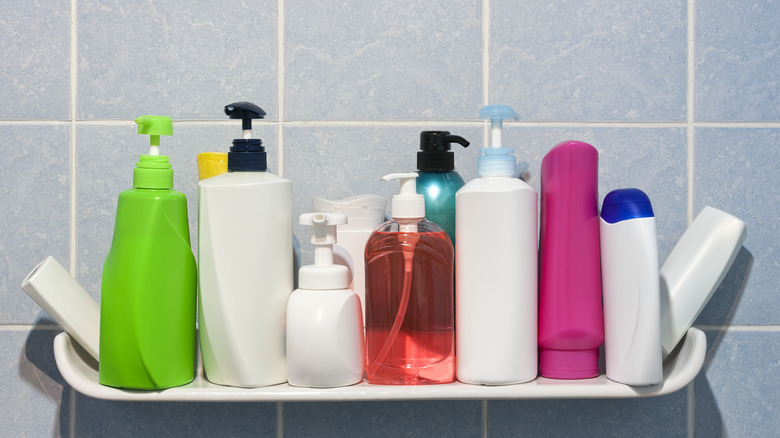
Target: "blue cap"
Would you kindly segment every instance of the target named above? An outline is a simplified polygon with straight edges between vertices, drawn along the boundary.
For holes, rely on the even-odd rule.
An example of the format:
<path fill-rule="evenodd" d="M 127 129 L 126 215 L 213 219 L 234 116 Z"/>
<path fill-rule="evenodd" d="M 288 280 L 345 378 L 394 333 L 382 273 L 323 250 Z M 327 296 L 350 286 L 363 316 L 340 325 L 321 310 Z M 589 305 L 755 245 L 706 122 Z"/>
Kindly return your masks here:
<path fill-rule="evenodd" d="M 606 223 L 615 223 L 626 220 L 639 218 L 654 217 L 654 215 L 649 197 L 641 190 L 634 188 L 627 188 L 614 190 L 607 194 L 603 202 L 600 216 Z"/>

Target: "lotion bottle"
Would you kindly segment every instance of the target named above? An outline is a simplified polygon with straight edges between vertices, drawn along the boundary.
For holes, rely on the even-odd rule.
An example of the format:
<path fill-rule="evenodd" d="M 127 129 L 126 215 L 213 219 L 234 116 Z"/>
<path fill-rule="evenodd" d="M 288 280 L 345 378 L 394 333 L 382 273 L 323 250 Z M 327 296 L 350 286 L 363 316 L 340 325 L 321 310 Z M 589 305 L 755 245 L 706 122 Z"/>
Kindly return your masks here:
<path fill-rule="evenodd" d="M 469 142 L 461 136 L 453 135 L 447 131 L 423 131 L 420 135 L 420 149 L 417 153 L 417 167 L 418 171 L 417 186 L 417 193 L 425 195 L 425 209 L 427 218 L 444 229 L 454 246 L 456 241 L 455 230 L 456 226 L 455 201 L 455 194 L 465 183 L 461 176 L 454 170 L 454 154 L 451 150 L 451 144 L 456 143 L 464 147 L 468 146 Z"/>
<path fill-rule="evenodd" d="M 344 213 L 317 213 L 301 214 L 300 224 L 311 226 L 311 243 L 315 246 L 314 265 L 303 266 L 299 271 L 299 288 L 291 294 L 287 307 L 287 359 L 288 381 L 290 385 L 308 387 L 333 387 L 351 385 L 359 382 L 363 379 L 365 355 L 362 312 L 359 298 L 349 287 L 349 273 L 347 267 L 333 264 L 333 246 L 336 242 L 337 226 L 348 222 Z"/>
<path fill-rule="evenodd" d="M 456 304 L 457 376 L 460 381 L 474 384 L 497 385 L 520 383 L 535 379 L 537 372 L 537 192 L 525 182 L 515 177 L 516 162 L 511 149 L 502 145 L 502 120 L 519 118 L 513 109 L 505 105 L 490 105 L 482 108 L 480 117 L 491 120 L 491 147 L 482 149 L 478 161 L 478 178 L 467 183 L 456 195 Z"/>
<path fill-rule="evenodd" d="M 579 379 L 596 377 L 599 373 L 598 362 L 599 347 L 604 342 L 600 268 L 598 200 L 598 152 L 592 145 L 577 141 L 565 141 L 554 146 L 542 160 L 541 179 L 539 278 L 539 335 L 540 373 L 543 377 L 563 379 Z"/>
<path fill-rule="evenodd" d="M 231 119 L 242 119 L 243 138 L 234 140 L 228 156 L 228 172 L 199 181 L 199 335 L 204 368 L 208 380 L 217 384 L 241 387 L 258 387 L 286 382 L 285 323 L 287 301 L 293 289 L 292 212 L 292 182 L 267 171 L 266 154 L 261 140 L 251 138 L 251 120 L 264 117 L 265 113 L 259 106 L 246 102 L 238 102 L 225 106 L 225 112 Z"/>
<path fill-rule="evenodd" d="M 611 380 L 633 386 L 644 386 L 658 384 L 663 380 L 660 320 L 660 304 L 659 267 L 655 219 L 650 200 L 645 193 L 637 188 L 612 190 L 604 199 L 600 215 L 600 244 L 604 318 L 606 375 Z"/>
<path fill-rule="evenodd" d="M 366 317 L 367 379 L 370 384 L 412 385 L 446 383 L 453 382 L 455 375 L 455 350 L 453 273 L 454 257 L 452 244 L 443 229 L 425 218 L 424 196 L 416 193 L 415 173 L 403 173 L 384 176 L 383 181 L 401 179 L 401 192 L 393 197 L 391 208 L 392 219 L 379 226 L 371 236 L 366 247 Z"/>
<path fill-rule="evenodd" d="M 332 201 L 320 197 L 312 196 L 312 203 L 314 211 L 323 212 L 340 212 L 347 215 L 347 223 L 337 225 L 338 243 L 333 245 L 334 264 L 341 265 L 348 268 L 350 275 L 349 287 L 360 297 L 363 318 L 365 322 L 365 253 L 366 243 L 375 229 L 385 221 L 385 214 L 387 201 L 384 197 L 373 194 L 362 194 L 339 200 Z"/>
<path fill-rule="evenodd" d="M 100 309 L 99 363 L 99 382 L 107 386 L 135 389 L 159 389 L 184 385 L 194 379 L 196 332 L 196 264 L 190 246 L 186 196 L 173 189 L 173 171 L 167 155 L 159 155 L 160 135 L 172 135 L 172 122 L 169 117 L 141 116 L 136 119 L 139 134 L 151 135 L 149 154 L 140 156 L 133 175 L 133 188 L 122 192 L 118 199 L 113 239 L 103 267 Z"/>

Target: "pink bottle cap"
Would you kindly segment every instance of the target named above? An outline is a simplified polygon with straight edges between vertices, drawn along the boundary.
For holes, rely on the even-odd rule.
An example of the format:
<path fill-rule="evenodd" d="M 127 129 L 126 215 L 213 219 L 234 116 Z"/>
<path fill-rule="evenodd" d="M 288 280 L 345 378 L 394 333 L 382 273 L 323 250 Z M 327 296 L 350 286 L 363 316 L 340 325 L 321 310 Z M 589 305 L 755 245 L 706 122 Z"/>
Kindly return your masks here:
<path fill-rule="evenodd" d="M 598 360 L 598 349 L 578 350 L 562 350 L 540 349 L 540 374 L 544 377 L 556 379 L 583 379 L 596 377 L 599 375 Z"/>

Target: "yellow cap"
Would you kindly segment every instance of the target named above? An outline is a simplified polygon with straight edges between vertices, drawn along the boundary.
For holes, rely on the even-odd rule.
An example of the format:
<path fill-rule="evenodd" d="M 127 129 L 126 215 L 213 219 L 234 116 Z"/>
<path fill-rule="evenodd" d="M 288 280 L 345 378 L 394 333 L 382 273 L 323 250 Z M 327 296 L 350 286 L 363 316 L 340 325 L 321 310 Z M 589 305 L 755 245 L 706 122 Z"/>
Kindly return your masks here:
<path fill-rule="evenodd" d="M 201 180 L 227 172 L 227 153 L 209 152 L 197 154 L 199 178 Z"/>

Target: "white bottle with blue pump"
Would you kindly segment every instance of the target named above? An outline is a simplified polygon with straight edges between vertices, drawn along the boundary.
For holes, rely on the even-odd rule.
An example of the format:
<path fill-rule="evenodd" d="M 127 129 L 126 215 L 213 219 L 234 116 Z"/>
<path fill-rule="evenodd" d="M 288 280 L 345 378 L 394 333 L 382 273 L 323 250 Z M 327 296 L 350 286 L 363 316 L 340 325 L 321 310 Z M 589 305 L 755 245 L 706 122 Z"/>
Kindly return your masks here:
<path fill-rule="evenodd" d="M 225 106 L 225 112 L 230 118 L 242 119 L 243 138 L 234 140 L 228 156 L 228 172 L 199 181 L 199 245 L 198 284 L 199 336 L 204 368 L 208 380 L 217 384 L 242 387 L 257 387 L 286 382 L 285 323 L 287 301 L 293 289 L 292 212 L 292 182 L 266 171 L 266 154 L 261 140 L 251 138 L 251 120 L 264 117 L 265 113 L 259 106 L 246 102 L 238 102 Z"/>
<path fill-rule="evenodd" d="M 363 379 L 365 358 L 362 311 L 359 297 L 349 286 L 349 274 L 347 266 L 334 265 L 333 246 L 336 242 L 337 225 L 347 224 L 347 216 L 343 213 L 316 213 L 301 214 L 300 224 L 311 226 L 311 242 L 314 246 L 314 265 L 303 266 L 299 271 L 299 288 L 290 296 L 287 308 L 287 359 L 288 381 L 290 385 L 306 387 L 333 387 L 351 385 L 359 382 Z"/>
<path fill-rule="evenodd" d="M 537 377 L 537 192 L 516 176 L 516 161 L 511 148 L 502 147 L 502 120 L 507 119 L 519 119 L 518 113 L 506 105 L 487 105 L 480 110 L 480 117 L 491 120 L 491 147 L 481 149 L 478 161 L 478 178 L 469 182 L 456 193 L 456 312 L 457 376 L 460 381 L 473 384 L 496 385 L 522 383 Z"/>
<path fill-rule="evenodd" d="M 599 231 L 604 319 L 606 374 L 610 380 L 634 386 L 644 386 L 658 384 L 663 380 L 662 363 L 659 266 L 655 219 L 649 197 L 638 188 L 612 190 L 604 199 L 600 215 Z"/>

